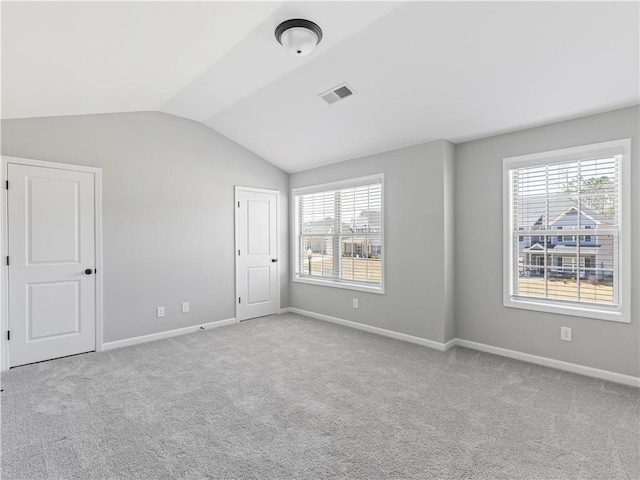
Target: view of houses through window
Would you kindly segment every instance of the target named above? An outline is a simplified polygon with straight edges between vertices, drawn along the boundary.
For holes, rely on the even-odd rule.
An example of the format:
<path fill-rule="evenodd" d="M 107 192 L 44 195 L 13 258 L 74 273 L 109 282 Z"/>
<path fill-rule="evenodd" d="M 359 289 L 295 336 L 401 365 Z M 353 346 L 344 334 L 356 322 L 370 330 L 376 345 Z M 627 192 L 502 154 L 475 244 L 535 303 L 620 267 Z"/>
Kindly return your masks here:
<path fill-rule="evenodd" d="M 294 194 L 294 202 L 296 210 L 296 271 L 298 278 L 331 280 L 342 282 L 367 285 L 373 287 L 382 285 L 382 189 L 381 176 L 365 184 L 305 193 Z"/>
<path fill-rule="evenodd" d="M 552 164 L 531 166 L 510 170 L 513 254 L 512 263 L 514 270 L 512 291 L 515 296 L 534 297 L 575 302 L 615 305 L 617 301 L 618 229 L 619 225 L 619 164 L 617 155 L 607 157 Z"/>

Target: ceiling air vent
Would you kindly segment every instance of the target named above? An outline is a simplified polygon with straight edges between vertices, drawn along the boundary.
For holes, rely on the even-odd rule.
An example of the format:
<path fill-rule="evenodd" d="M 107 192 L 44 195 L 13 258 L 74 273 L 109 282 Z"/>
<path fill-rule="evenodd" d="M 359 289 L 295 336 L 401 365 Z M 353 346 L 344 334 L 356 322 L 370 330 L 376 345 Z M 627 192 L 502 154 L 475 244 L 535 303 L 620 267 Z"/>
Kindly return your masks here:
<path fill-rule="evenodd" d="M 354 94 L 353 90 L 346 84 L 342 84 L 318 95 L 328 103 L 328 104 L 332 104 L 338 101 L 350 96 Z"/>

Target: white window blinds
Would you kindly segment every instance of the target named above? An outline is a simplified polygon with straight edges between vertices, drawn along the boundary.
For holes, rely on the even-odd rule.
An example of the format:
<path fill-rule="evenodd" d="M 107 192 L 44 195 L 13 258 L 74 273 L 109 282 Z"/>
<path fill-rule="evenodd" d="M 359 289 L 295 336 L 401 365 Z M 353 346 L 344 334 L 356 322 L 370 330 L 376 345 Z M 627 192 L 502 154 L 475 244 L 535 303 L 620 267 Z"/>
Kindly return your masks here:
<path fill-rule="evenodd" d="M 382 176 L 374 176 L 326 185 L 293 190 L 296 226 L 296 247 L 295 252 L 296 278 L 309 281 L 332 282 L 337 284 L 363 286 L 381 290 L 383 274 L 383 191 Z"/>
<path fill-rule="evenodd" d="M 508 170 L 509 184 L 511 260 L 511 292 L 514 297 L 552 300 L 556 302 L 605 306 L 618 306 L 619 300 L 620 184 L 620 154 L 523 166 Z"/>

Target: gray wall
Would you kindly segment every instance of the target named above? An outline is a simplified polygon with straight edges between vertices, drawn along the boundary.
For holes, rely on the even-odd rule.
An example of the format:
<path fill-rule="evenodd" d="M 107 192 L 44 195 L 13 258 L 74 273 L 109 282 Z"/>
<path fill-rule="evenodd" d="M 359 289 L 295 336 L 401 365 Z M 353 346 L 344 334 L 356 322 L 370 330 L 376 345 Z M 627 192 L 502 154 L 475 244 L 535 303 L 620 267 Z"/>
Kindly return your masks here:
<path fill-rule="evenodd" d="M 640 188 L 639 175 L 639 108 L 634 107 L 456 145 L 456 330 L 459 338 L 634 376 L 640 376 L 639 284 L 640 280 L 639 243 Z M 632 138 L 632 256 L 633 268 L 632 323 L 628 324 L 507 308 L 502 305 L 502 276 L 503 254 L 501 236 L 503 226 L 502 158 L 628 137 Z M 560 326 L 573 327 L 573 342 L 560 342 Z"/>
<path fill-rule="evenodd" d="M 281 307 L 289 306 L 288 247 L 288 175 L 237 144 L 199 123 L 160 113 L 137 113 L 8 120 L 2 122 L 2 155 L 100 167 L 103 172 L 104 341 L 108 342 L 192 325 L 235 317 L 234 216 L 234 184 L 280 190 L 280 229 Z M 191 313 L 179 313 L 182 300 L 191 302 Z M 166 317 L 156 318 L 155 307 L 166 306 Z"/>
<path fill-rule="evenodd" d="M 640 376 L 639 281 L 640 169 L 638 164 L 639 108 L 634 107 L 453 146 L 443 140 L 289 175 L 199 123 L 159 113 L 137 113 L 2 121 L 2 155 L 102 167 L 104 192 L 105 342 L 233 317 L 235 313 L 233 225 L 233 185 L 242 185 L 278 189 L 281 193 L 281 261 L 282 307 L 291 306 L 441 342 L 459 338 L 635 376 Z M 502 307 L 502 159 L 506 157 L 628 137 L 632 137 L 633 283 L 632 324 L 624 324 Z M 386 294 L 382 295 L 289 282 L 288 185 L 293 188 L 373 174 L 385 172 L 386 242 Z M 559 341 L 559 326 L 573 327 L 573 343 Z M 181 301 L 191 301 L 191 314 L 178 313 Z M 155 319 L 155 306 L 165 305 L 167 317 Z M 352 298 L 359 298 L 359 309 L 352 309 Z"/>
<path fill-rule="evenodd" d="M 445 214 L 453 212 L 453 146 L 444 140 L 429 143 L 339 163 L 294 174 L 290 178 L 290 188 L 306 186 L 379 173 L 385 173 L 385 243 L 383 253 L 386 257 L 386 291 L 384 295 L 292 282 L 291 289 L 291 305 L 297 308 L 353 321 L 440 342 L 453 333 L 453 270 L 445 272 L 446 264 L 452 262 L 454 248 L 446 249 L 446 238 L 451 239 L 453 232 L 453 223 L 445 230 Z M 359 298 L 359 309 L 352 309 L 352 298 Z"/>

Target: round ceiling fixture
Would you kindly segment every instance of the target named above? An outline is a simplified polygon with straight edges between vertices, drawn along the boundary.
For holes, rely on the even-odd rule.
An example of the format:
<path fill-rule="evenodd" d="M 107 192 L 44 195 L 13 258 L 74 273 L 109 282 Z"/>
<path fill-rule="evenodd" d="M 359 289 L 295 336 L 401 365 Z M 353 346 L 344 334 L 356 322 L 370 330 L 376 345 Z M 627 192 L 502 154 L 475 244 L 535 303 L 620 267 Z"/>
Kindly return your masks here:
<path fill-rule="evenodd" d="M 287 51 L 296 56 L 304 56 L 312 52 L 320 42 L 323 36 L 321 28 L 313 22 L 303 19 L 290 19 L 277 26 L 275 30 L 275 36 L 277 40 Z"/>

